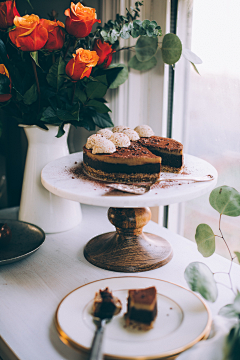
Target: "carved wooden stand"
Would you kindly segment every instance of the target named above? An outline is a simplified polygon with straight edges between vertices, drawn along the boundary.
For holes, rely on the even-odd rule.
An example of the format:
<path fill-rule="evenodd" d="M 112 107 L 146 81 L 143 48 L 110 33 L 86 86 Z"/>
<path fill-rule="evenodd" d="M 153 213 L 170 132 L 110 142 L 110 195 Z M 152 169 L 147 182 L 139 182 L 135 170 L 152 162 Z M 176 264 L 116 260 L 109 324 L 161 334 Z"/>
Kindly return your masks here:
<path fill-rule="evenodd" d="M 109 220 L 116 228 L 116 232 L 111 232 L 100 235 L 90 240 L 86 245 L 84 249 L 84 256 L 89 262 L 101 268 L 114 271 L 123 272 L 135 272 L 146 271 L 160 267 L 168 263 L 172 258 L 173 254 L 171 245 L 166 240 L 159 236 L 148 233 L 143 233 L 143 227 L 148 223 L 151 218 L 151 212 L 149 208 L 114 208 L 110 207 L 108 211 L 108 216 Z"/>

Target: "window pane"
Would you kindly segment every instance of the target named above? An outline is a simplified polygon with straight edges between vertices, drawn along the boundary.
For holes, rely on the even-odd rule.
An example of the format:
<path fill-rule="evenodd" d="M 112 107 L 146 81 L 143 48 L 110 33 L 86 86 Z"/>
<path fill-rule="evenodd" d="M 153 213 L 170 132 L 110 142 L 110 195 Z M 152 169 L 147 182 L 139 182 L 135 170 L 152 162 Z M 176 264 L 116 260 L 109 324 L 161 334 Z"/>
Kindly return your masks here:
<path fill-rule="evenodd" d="M 186 152 L 206 160 L 216 167 L 219 174 L 218 186 L 227 185 L 235 188 L 240 192 L 240 64 L 240 51 L 239 24 L 240 0 L 194 0 L 193 15 L 192 50 L 203 60 L 203 64 L 197 66 L 201 76 L 197 75 L 195 71 L 191 69 L 190 81 L 188 127 L 188 140 L 186 146 Z M 194 241 L 196 226 L 201 223 L 206 223 L 211 226 L 215 234 L 219 234 L 218 227 L 219 214 L 209 205 L 209 195 L 207 195 L 186 203 L 185 208 L 184 236 Z M 240 250 L 240 217 L 234 218 L 223 216 L 221 227 L 225 238 L 230 245 L 232 250 Z M 227 257 L 229 256 L 223 241 L 220 238 L 217 242 L 217 252 Z"/>

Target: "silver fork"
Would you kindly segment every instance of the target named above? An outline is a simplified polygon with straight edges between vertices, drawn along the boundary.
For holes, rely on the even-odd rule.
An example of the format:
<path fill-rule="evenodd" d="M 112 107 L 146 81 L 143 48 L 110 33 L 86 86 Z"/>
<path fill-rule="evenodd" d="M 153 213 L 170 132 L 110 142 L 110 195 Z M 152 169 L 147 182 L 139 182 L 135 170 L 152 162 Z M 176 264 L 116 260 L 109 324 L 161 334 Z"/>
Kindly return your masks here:
<path fill-rule="evenodd" d="M 101 360 L 103 359 L 103 355 L 102 348 L 104 331 L 107 323 L 111 321 L 111 318 L 102 319 L 97 317 L 94 317 L 94 321 L 97 327 L 96 331 L 95 332 L 91 347 L 89 356 L 88 360 Z"/>

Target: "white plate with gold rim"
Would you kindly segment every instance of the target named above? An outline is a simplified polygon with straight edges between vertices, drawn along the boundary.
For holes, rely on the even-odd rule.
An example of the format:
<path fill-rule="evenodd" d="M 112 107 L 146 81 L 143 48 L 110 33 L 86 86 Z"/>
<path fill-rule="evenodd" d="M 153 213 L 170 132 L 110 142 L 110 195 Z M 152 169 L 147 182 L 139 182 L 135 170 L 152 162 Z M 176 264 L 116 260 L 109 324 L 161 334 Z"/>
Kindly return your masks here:
<path fill-rule="evenodd" d="M 199 341 L 209 335 L 211 324 L 211 316 L 207 306 L 198 295 L 187 289 L 169 282 L 157 279 L 133 276 L 127 276 L 104 279 L 89 283 L 74 290 L 65 297 L 60 303 L 56 312 L 56 325 L 59 336 L 64 343 L 77 349 L 84 351 L 88 351 L 91 345 L 95 329 L 91 312 L 94 296 L 96 292 L 107 287 L 121 300 L 123 308 L 120 314 L 114 317 L 105 329 L 104 352 L 107 359 L 157 359 L 178 354 L 192 346 Z M 154 285 L 157 290 L 157 298 L 158 314 L 153 329 L 146 331 L 136 329 L 126 328 L 123 316 L 126 311 L 128 289 L 136 289 L 149 287 Z"/>

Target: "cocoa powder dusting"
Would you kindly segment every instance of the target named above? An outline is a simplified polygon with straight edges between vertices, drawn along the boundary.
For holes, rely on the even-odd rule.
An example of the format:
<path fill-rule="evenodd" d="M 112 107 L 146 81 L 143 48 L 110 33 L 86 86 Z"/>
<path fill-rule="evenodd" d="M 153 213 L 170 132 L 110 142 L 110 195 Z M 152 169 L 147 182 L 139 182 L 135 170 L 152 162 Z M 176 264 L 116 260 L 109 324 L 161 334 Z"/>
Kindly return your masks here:
<path fill-rule="evenodd" d="M 74 166 L 71 168 L 67 170 L 68 174 L 72 175 L 73 180 L 74 178 L 79 179 L 84 182 L 87 182 L 93 185 L 95 191 L 97 187 L 103 189 L 107 191 L 109 191 L 109 188 L 105 185 L 107 184 L 99 180 L 95 180 L 84 173 L 82 163 L 81 163 L 76 166 Z"/>

